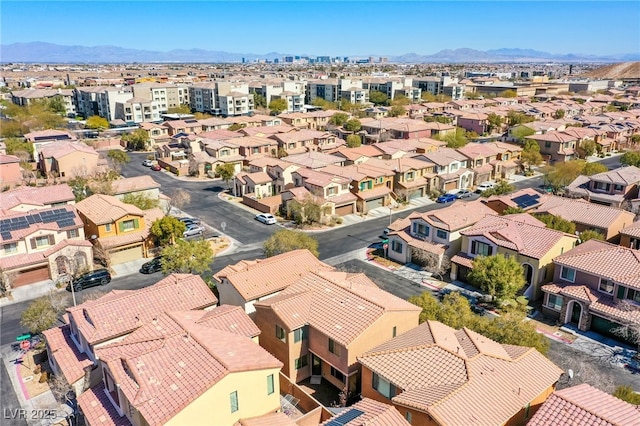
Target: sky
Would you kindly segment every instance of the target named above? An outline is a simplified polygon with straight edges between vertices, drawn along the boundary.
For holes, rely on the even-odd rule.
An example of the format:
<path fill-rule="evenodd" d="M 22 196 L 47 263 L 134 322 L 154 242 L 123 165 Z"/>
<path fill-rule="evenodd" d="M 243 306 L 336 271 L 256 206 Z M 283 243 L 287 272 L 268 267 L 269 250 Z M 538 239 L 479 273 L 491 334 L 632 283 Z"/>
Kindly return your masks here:
<path fill-rule="evenodd" d="M 238 1 L 162 1 L 134 0 L 125 2 L 113 1 L 48 1 L 2 0 L 0 4 L 1 44 L 39 41 L 65 45 L 97 46 L 109 45 L 127 48 L 160 51 L 195 48 L 238 53 L 266 54 L 272 52 L 318 56 L 358 55 L 393 56 L 409 53 L 432 54 L 444 49 L 469 48 L 479 50 L 503 48 L 526 48 L 558 54 L 567 53 L 600 55 L 626 53 L 640 53 L 640 2 L 636 1 L 409 1 Z"/>

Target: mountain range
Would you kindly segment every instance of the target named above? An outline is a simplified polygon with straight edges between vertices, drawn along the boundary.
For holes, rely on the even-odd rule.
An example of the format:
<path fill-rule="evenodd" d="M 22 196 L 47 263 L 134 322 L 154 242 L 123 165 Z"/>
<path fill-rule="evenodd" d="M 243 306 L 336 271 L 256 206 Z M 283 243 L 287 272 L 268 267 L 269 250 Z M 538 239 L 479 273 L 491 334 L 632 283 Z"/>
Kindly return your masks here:
<path fill-rule="evenodd" d="M 123 48 L 116 46 L 70 46 L 41 42 L 0 44 L 0 62 L 5 63 L 17 62 L 22 63 L 186 63 L 225 63 L 241 62 L 243 58 L 248 62 L 256 60 L 271 60 L 294 55 L 275 52 L 263 54 L 229 52 L 199 49 L 179 49 L 167 51 L 153 51 Z M 510 62 L 615 62 L 640 60 L 640 53 L 613 54 L 604 56 L 577 54 L 555 54 L 529 49 L 505 48 L 483 51 L 466 48 L 454 49 L 446 49 L 430 55 L 421 55 L 413 53 L 387 57 L 390 62 L 409 63 L 485 63 Z M 386 55 L 349 55 L 352 57 L 367 58 L 371 56 L 377 57 Z"/>

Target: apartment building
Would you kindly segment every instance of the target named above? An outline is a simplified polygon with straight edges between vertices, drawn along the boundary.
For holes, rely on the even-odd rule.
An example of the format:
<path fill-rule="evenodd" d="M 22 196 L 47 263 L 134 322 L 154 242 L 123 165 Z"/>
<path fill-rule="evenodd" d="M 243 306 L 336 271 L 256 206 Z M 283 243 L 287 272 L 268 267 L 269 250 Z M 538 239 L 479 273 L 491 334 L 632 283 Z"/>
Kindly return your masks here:
<path fill-rule="evenodd" d="M 189 99 L 189 91 L 187 85 L 178 85 L 154 83 L 143 83 L 131 86 L 132 88 L 134 97 L 140 98 L 155 102 L 157 103 L 159 114 L 166 113 L 168 109 L 190 104 Z"/>
<path fill-rule="evenodd" d="M 216 82 L 216 89 L 219 113 L 224 116 L 240 116 L 252 114 L 254 110 L 254 105 L 253 94 L 249 93 L 249 87 L 248 83 L 220 82 Z"/>
<path fill-rule="evenodd" d="M 413 85 L 413 78 L 401 77 L 399 78 L 368 78 L 363 79 L 363 88 L 369 90 L 369 92 L 374 91 L 382 92 L 392 101 L 398 94 L 408 99 L 412 102 L 420 102 L 422 89 Z"/>

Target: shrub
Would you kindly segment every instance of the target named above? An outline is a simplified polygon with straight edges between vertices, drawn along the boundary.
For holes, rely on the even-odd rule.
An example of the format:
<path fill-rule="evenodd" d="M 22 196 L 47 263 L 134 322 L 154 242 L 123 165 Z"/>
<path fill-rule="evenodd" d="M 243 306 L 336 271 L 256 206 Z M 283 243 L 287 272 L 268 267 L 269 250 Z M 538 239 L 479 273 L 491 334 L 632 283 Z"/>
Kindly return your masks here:
<path fill-rule="evenodd" d="M 48 373 L 45 371 L 43 371 L 40 377 L 39 382 L 40 383 L 46 383 L 48 380 Z"/>

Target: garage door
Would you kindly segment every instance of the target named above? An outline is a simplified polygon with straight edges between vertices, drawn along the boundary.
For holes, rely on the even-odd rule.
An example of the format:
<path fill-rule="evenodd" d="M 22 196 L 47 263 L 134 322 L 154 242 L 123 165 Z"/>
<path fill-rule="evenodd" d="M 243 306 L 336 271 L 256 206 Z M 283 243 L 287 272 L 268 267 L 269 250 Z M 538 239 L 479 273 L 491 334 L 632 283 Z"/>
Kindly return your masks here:
<path fill-rule="evenodd" d="M 15 278 L 12 283 L 12 287 L 14 288 L 26 285 L 33 283 L 50 279 L 49 270 L 48 265 L 41 266 L 25 270 L 19 272 Z"/>
<path fill-rule="evenodd" d="M 366 201 L 366 209 L 367 211 L 380 207 L 382 207 L 384 203 L 384 197 L 374 199 Z"/>
<path fill-rule="evenodd" d="M 113 265 L 127 262 L 139 259 L 143 257 L 142 244 L 137 246 L 131 247 L 123 249 L 111 251 L 110 253 L 111 263 Z"/>
<path fill-rule="evenodd" d="M 449 182 L 445 184 L 445 192 L 450 190 L 457 189 L 457 181 L 454 180 L 454 181 Z"/>
<path fill-rule="evenodd" d="M 339 216 L 342 216 L 354 213 L 354 205 L 352 204 L 342 206 L 338 207 L 335 208 L 335 214 Z"/>
<path fill-rule="evenodd" d="M 413 199 L 418 198 L 423 196 L 423 188 L 419 188 L 421 189 L 414 190 L 410 192 L 409 193 L 409 199 Z"/>

